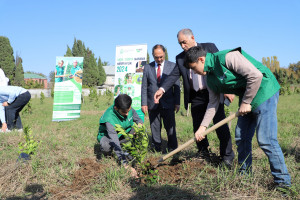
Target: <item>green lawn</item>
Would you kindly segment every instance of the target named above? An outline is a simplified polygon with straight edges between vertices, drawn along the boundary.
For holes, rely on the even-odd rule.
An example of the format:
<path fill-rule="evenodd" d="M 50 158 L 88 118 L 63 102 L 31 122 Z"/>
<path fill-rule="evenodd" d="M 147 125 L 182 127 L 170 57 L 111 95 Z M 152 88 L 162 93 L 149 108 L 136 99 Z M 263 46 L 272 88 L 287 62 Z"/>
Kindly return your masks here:
<path fill-rule="evenodd" d="M 271 188 L 273 180 L 269 168 L 268 160 L 264 154 L 258 147 L 255 136 L 253 140 L 253 176 L 240 176 L 236 169 L 230 170 L 208 164 L 201 169 L 194 169 L 193 174 L 184 174 L 178 183 L 168 183 L 159 181 L 153 184 L 144 185 L 132 180 L 128 172 L 117 164 L 114 158 L 105 157 L 100 160 L 96 159 L 99 146 L 97 144 L 96 139 L 99 118 L 106 108 L 112 103 L 110 97 L 101 96 L 97 103 L 86 98 L 81 110 L 81 118 L 77 120 L 64 122 L 52 122 L 52 98 L 46 98 L 42 105 L 39 99 L 32 99 L 32 114 L 22 113 L 22 121 L 24 126 L 28 125 L 32 128 L 33 136 L 41 143 L 36 155 L 27 163 L 16 162 L 18 155 L 18 143 L 24 140 L 22 132 L 0 133 L 0 199 L 225 199 L 282 199 L 281 194 Z M 287 166 L 292 177 L 293 193 L 287 198 L 299 200 L 300 182 L 300 94 L 287 96 L 280 96 L 278 108 L 278 139 L 284 153 Z M 191 116 L 185 117 L 186 111 L 182 108 L 176 116 L 178 143 L 182 144 L 193 137 Z M 214 153 L 218 153 L 218 140 L 215 133 L 209 133 L 210 148 Z M 179 158 L 190 157 L 194 156 L 197 148 L 193 145 L 180 153 Z M 229 108 L 231 112 L 237 111 L 237 99 Z M 231 122 L 231 132 L 234 140 L 234 131 L 236 120 Z M 162 155 L 148 152 L 147 157 L 159 157 Z M 73 180 L 84 175 L 83 182 L 77 183 Z M 150 135 L 149 121 L 145 116 L 145 124 Z M 166 141 L 166 133 L 162 131 L 163 137 Z M 233 144 L 235 152 L 237 147 Z M 184 167 L 189 170 L 189 165 Z"/>

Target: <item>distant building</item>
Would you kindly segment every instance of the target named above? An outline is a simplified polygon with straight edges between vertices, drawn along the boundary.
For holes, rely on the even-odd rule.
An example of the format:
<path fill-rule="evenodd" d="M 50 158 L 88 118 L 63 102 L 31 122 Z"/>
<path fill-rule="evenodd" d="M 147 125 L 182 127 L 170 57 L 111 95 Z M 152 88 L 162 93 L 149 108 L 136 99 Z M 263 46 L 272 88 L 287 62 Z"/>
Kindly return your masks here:
<path fill-rule="evenodd" d="M 30 81 L 36 82 L 42 85 L 44 85 L 43 89 L 44 88 L 46 89 L 48 85 L 47 82 L 47 78 L 44 77 L 36 74 L 28 73 L 24 73 L 24 79 L 25 83 L 26 83 Z"/>
<path fill-rule="evenodd" d="M 115 66 L 103 66 L 104 69 L 106 74 L 106 82 L 105 80 L 104 85 L 110 86 L 114 86 L 115 76 Z"/>
<path fill-rule="evenodd" d="M 104 69 L 106 74 L 106 80 L 103 85 L 102 85 L 97 88 L 102 89 L 108 89 L 112 91 L 113 91 L 114 87 L 115 75 L 115 66 L 103 66 Z"/>

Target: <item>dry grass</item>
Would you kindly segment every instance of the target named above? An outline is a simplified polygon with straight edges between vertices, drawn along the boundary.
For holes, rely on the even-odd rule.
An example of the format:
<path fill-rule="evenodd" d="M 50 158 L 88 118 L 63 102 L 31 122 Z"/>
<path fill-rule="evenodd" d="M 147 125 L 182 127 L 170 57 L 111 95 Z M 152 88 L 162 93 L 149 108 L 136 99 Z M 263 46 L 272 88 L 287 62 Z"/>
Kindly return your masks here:
<path fill-rule="evenodd" d="M 23 134 L 16 132 L 0 135 L 0 199 L 106 199 L 110 200 L 119 199 L 143 199 L 147 200 L 160 199 L 282 199 L 281 194 L 272 189 L 273 178 L 271 176 L 267 158 L 258 146 L 255 137 L 253 143 L 253 167 L 254 175 L 249 177 L 245 176 L 238 176 L 237 169 L 229 170 L 219 167 L 209 162 L 201 166 L 196 166 L 193 160 L 196 154 L 196 146 L 191 146 L 178 155 L 178 159 L 186 160 L 188 162 L 175 164 L 173 168 L 168 165 L 163 168 L 158 168 L 161 178 L 155 185 L 145 185 L 140 181 L 132 180 L 128 172 L 117 164 L 114 158 L 107 157 L 97 160 L 99 151 L 96 140 L 99 118 L 107 107 L 108 97 L 101 97 L 99 101 L 99 107 L 94 107 L 94 103 L 86 103 L 82 105 L 81 119 L 61 123 L 51 122 L 52 110 L 52 99 L 45 99 L 45 103 L 41 105 L 38 99 L 33 99 L 33 115 L 22 114 L 23 124 L 30 125 L 33 131 L 33 135 L 41 144 L 36 156 L 26 163 L 16 162 L 18 155 L 18 143 L 23 140 Z M 296 191 L 300 191 L 300 157 L 300 134 L 300 119 L 298 118 L 300 110 L 300 95 L 280 97 L 279 113 L 278 118 L 280 135 L 279 140 L 285 155 L 286 162 L 291 175 L 293 185 Z M 193 137 L 191 116 L 187 117 L 176 114 L 178 140 L 180 145 Z M 212 132 L 209 136 L 211 151 L 218 153 L 218 140 Z M 287 199 L 300 199 L 299 192 Z M 146 157 L 159 157 L 162 155 L 150 153 Z M 163 130 L 163 144 L 166 145 L 166 134 Z M 146 116 L 145 122 L 149 132 L 149 122 Z M 232 132 L 237 121 L 233 121 L 231 128 Z M 236 105 L 232 104 L 231 110 L 236 111 Z"/>

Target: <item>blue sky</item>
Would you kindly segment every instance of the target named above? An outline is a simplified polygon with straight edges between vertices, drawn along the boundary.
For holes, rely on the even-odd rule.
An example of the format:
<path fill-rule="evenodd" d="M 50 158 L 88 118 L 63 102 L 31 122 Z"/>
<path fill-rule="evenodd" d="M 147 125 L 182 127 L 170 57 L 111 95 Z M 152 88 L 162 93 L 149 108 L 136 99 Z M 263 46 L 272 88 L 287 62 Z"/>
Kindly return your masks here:
<path fill-rule="evenodd" d="M 264 57 L 278 56 L 281 67 L 286 67 L 291 63 L 300 62 L 300 0 L 285 1 L 281 0 L 254 0 L 250 1 L 234 0 L 223 1 L 219 0 L 212 1 L 192 0 L 188 1 L 164 0 L 139 1 L 135 0 L 129 1 L 114 0 L 109 1 L 93 0 L 80 1 L 76 0 L 27 0 L 0 0 L 0 36 L 8 37 L 14 50 L 22 57 L 24 70 L 29 71 L 41 72 L 48 76 L 50 71 L 55 69 L 56 56 L 63 56 L 66 52 L 68 44 L 72 48 L 74 37 L 83 41 L 94 53 L 96 57 L 101 57 L 102 61 L 108 61 L 111 65 L 115 65 L 115 53 L 116 45 L 143 44 L 148 44 L 148 50 L 152 62 L 151 49 L 157 43 L 167 46 L 170 61 L 175 61 L 175 56 L 182 51 L 177 41 L 176 34 L 181 28 L 189 28 L 193 30 L 197 42 L 214 42 L 220 50 L 234 48 L 240 46 L 248 53 L 260 61 Z"/>

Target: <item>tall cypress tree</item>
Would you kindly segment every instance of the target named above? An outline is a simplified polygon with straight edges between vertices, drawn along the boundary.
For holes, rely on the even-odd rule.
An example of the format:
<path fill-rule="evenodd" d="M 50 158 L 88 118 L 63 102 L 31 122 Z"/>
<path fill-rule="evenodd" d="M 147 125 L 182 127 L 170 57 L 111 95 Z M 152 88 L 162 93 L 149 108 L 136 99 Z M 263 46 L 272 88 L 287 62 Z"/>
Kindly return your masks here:
<path fill-rule="evenodd" d="M 99 78 L 98 85 L 102 85 L 105 81 L 106 79 L 106 75 L 105 71 L 103 67 L 103 64 L 100 57 L 98 59 L 98 64 Z"/>
<path fill-rule="evenodd" d="M 83 70 L 84 74 L 83 75 L 83 85 L 91 87 L 92 86 L 101 85 L 105 82 L 106 78 L 105 70 L 104 70 L 103 66 L 104 64 L 108 64 L 108 62 L 102 62 L 100 56 L 98 62 L 98 63 L 93 52 L 89 48 L 85 49 L 85 45 L 81 40 L 77 40 L 75 37 L 74 39 L 74 43 L 71 51 L 68 45 L 67 47 L 67 51 L 65 55 L 65 56 L 72 57 L 72 56 L 77 57 L 84 57 Z"/>
<path fill-rule="evenodd" d="M 67 46 L 67 51 L 65 55 L 63 56 L 66 57 L 73 57 L 72 51 L 68 45 Z"/>
<path fill-rule="evenodd" d="M 54 71 L 50 71 L 48 78 L 49 78 L 49 82 L 50 82 L 54 83 L 55 81 L 55 72 Z"/>
<path fill-rule="evenodd" d="M 77 41 L 75 37 L 74 40 L 74 41 L 72 49 L 72 55 L 75 57 L 79 55 L 79 51 Z"/>
<path fill-rule="evenodd" d="M 4 72 L 6 76 L 7 77 L 11 80 L 13 79 L 14 75 L 15 62 L 13 54 L 13 48 L 11 47 L 9 39 L 6 37 L 0 36 L 0 67 Z"/>
<path fill-rule="evenodd" d="M 85 57 L 86 53 L 87 49 L 86 51 L 84 43 L 80 40 L 77 40 L 77 46 L 78 52 L 76 56 L 79 57 Z"/>
<path fill-rule="evenodd" d="M 74 38 L 74 43 L 72 49 L 72 55 L 75 57 L 85 57 L 86 55 L 87 49 L 86 51 L 84 43 L 80 40 L 76 40 L 76 38 Z"/>
<path fill-rule="evenodd" d="M 165 48 L 165 60 L 167 60 L 168 62 L 169 58 L 168 60 L 168 55 L 167 48 Z"/>
<path fill-rule="evenodd" d="M 148 52 L 147 53 L 147 64 L 149 64 L 150 60 L 150 58 Z"/>
<path fill-rule="evenodd" d="M 95 57 L 94 58 L 94 53 L 88 48 L 86 52 L 87 52 L 86 56 L 84 58 L 84 64 L 83 85 L 85 85 L 91 87 L 91 86 L 95 86 L 98 84 L 99 74 L 98 68 Z"/>
<path fill-rule="evenodd" d="M 24 86 L 25 82 L 24 84 L 24 72 L 22 64 L 22 58 L 18 55 L 16 55 L 16 61 L 15 65 L 14 76 L 12 81 L 13 85 L 22 86 Z"/>

